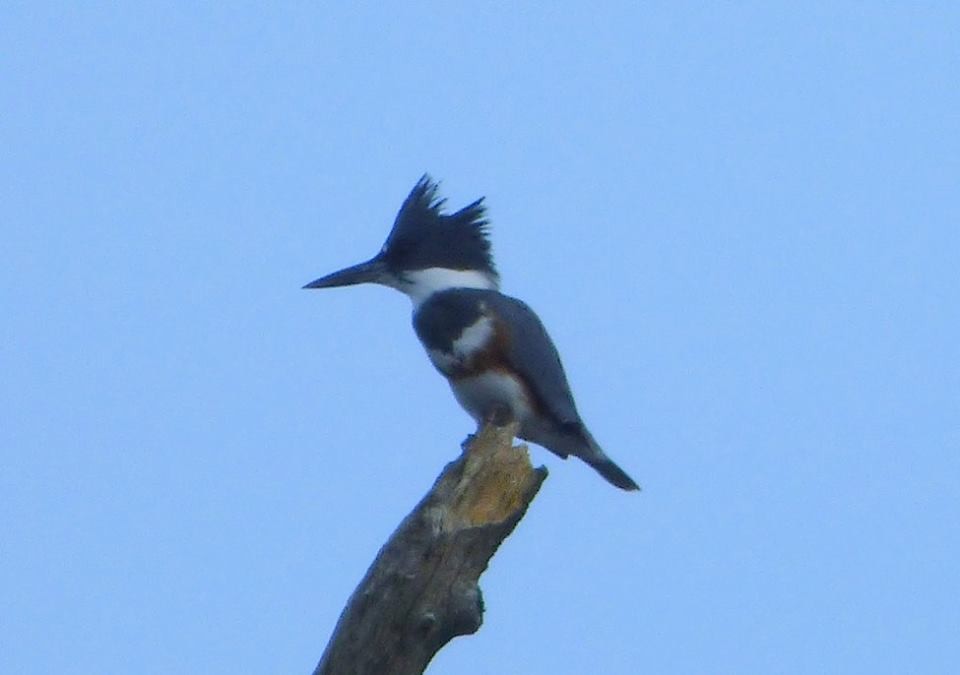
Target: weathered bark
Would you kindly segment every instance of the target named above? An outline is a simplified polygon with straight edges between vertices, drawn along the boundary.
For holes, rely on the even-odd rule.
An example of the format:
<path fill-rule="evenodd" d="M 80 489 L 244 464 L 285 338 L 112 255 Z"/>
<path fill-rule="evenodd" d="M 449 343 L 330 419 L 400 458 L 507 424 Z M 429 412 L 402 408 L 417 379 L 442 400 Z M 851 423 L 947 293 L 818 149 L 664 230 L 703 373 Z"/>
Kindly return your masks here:
<path fill-rule="evenodd" d="M 490 425 L 482 430 L 458 459 L 447 465 L 430 490 L 384 545 L 345 607 L 314 675 L 405 675 L 422 673 L 436 652 L 455 636 L 476 633 L 482 622 L 483 603 L 478 581 L 496 550 L 521 519 L 547 474 L 546 468 L 532 469 L 525 446 L 512 446 L 515 427 L 500 428 Z"/>

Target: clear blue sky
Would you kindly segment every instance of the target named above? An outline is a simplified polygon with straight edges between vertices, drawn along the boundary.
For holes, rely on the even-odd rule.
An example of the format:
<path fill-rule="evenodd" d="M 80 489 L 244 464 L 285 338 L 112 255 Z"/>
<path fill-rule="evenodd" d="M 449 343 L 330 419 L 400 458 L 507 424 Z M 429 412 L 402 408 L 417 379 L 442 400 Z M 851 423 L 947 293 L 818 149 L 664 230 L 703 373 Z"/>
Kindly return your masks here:
<path fill-rule="evenodd" d="M 0 22 L 0 673 L 310 673 L 345 601 L 378 549 L 473 427 L 415 341 L 405 297 L 379 287 L 302 292 L 301 284 L 377 252 L 402 198 L 425 170 L 440 180 L 452 207 L 486 194 L 504 288 L 539 311 L 561 350 L 583 415 L 605 448 L 645 487 L 640 495 L 614 491 L 584 465 L 531 449 L 552 472 L 533 508 L 482 579 L 488 608 L 484 628 L 442 650 L 430 673 L 947 673 L 960 664 L 960 274 L 960 9 L 949 3 L 760 3 L 473 3 L 226 5 L 222 3 L 3 3 Z"/>

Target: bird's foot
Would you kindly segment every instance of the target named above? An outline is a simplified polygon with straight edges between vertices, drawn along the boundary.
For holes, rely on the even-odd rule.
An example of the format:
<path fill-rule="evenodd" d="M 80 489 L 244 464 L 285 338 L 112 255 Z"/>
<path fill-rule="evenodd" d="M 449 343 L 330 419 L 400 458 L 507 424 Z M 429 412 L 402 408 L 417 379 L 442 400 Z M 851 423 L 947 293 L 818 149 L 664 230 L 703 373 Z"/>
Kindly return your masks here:
<path fill-rule="evenodd" d="M 492 408 L 488 413 L 485 419 L 486 424 L 490 424 L 497 427 L 504 427 L 508 425 L 515 419 L 512 410 L 507 406 L 503 405 L 499 405 Z"/>
<path fill-rule="evenodd" d="M 462 451 L 467 451 L 470 446 L 476 438 L 476 434 L 468 434 L 466 438 L 460 443 Z"/>

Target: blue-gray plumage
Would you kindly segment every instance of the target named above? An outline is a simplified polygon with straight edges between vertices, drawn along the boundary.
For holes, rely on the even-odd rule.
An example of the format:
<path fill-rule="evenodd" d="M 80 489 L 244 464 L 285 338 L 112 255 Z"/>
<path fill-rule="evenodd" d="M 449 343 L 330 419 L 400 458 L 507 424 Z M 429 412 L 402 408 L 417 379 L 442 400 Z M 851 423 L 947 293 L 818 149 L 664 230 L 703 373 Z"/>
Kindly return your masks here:
<path fill-rule="evenodd" d="M 391 286 L 409 295 L 414 303 L 413 325 L 434 366 L 446 377 L 458 401 L 479 424 L 505 414 L 519 422 L 518 437 L 542 445 L 563 458 L 573 454 L 589 464 L 611 483 L 625 490 L 637 490 L 639 486 L 602 451 L 580 418 L 557 350 L 538 317 L 524 302 L 498 292 L 499 279 L 490 251 L 482 198 L 451 215 L 442 213 L 443 200 L 436 199 L 436 185 L 424 176 L 406 199 L 382 250 L 372 259 L 309 283 L 305 288 L 321 288 L 369 282 Z"/>

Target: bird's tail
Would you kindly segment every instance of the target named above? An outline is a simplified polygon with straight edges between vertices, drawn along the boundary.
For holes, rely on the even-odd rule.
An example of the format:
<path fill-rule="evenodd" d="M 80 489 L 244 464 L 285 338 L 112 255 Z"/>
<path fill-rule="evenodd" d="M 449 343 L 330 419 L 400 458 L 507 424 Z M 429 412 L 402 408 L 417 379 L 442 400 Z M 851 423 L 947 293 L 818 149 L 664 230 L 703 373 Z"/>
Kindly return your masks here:
<path fill-rule="evenodd" d="M 605 454 L 589 432 L 584 429 L 584 434 L 589 446 L 589 452 L 579 454 L 580 458 L 596 470 L 602 477 L 615 486 L 624 490 L 640 490 L 639 485 L 622 469 Z"/>

